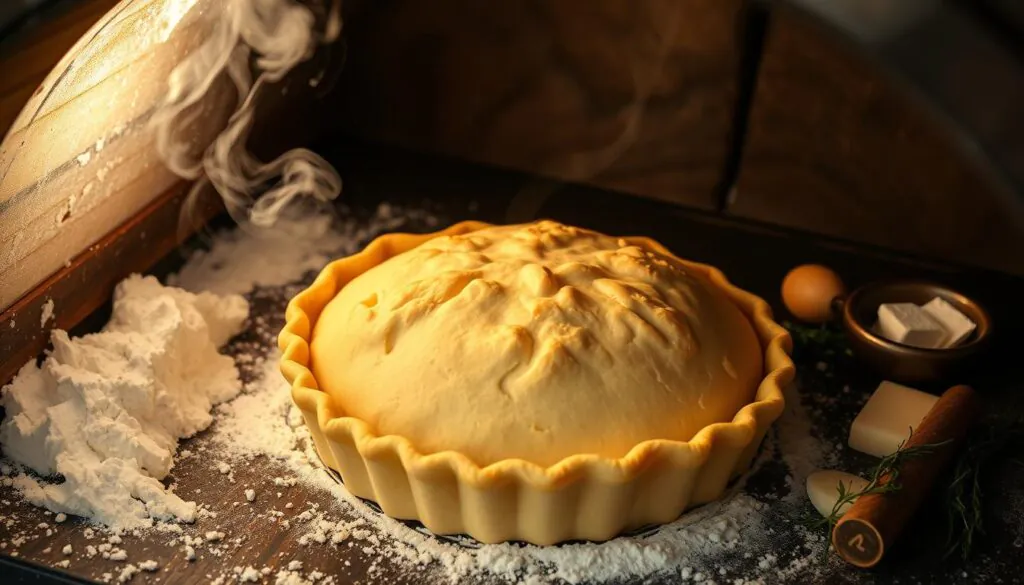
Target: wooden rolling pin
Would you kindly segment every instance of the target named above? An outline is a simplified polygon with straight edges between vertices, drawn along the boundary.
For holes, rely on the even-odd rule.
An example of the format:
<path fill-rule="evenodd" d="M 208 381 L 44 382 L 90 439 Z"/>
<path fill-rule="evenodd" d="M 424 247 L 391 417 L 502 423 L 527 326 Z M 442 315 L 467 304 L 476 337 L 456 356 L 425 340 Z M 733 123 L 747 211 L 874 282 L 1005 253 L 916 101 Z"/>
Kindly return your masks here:
<path fill-rule="evenodd" d="M 951 461 L 980 412 L 980 406 L 973 390 L 969 386 L 959 385 L 947 390 L 934 405 L 903 448 L 912 448 L 924 445 L 944 443 L 929 453 L 902 461 L 899 467 L 898 481 L 902 488 L 888 493 L 868 494 L 860 497 L 839 520 L 832 532 L 832 543 L 841 557 L 853 565 L 864 568 L 873 567 L 881 560 L 930 491 L 936 478 Z M 891 478 L 885 477 L 881 481 L 884 485 Z"/>

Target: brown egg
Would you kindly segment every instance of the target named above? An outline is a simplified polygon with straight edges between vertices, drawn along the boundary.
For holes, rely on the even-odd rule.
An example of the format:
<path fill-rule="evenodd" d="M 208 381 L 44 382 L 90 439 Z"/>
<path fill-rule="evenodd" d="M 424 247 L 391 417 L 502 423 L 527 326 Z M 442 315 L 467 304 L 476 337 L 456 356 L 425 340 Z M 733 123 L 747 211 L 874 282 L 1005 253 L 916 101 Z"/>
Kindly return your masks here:
<path fill-rule="evenodd" d="M 782 299 L 788 310 L 799 320 L 812 323 L 824 323 L 832 318 L 832 300 L 845 294 L 846 290 L 842 281 L 834 271 L 824 266 L 811 264 L 797 266 L 787 274 L 782 283 Z"/>

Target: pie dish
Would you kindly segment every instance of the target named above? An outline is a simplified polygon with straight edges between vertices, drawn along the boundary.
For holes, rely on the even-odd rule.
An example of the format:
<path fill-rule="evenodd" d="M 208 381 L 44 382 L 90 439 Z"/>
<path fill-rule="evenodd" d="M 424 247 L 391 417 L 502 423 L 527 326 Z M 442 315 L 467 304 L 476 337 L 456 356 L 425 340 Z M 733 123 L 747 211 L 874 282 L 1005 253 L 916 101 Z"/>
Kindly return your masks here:
<path fill-rule="evenodd" d="M 436 534 L 465 533 L 483 542 L 518 540 L 542 545 L 577 539 L 606 540 L 628 529 L 671 521 L 689 507 L 718 499 L 731 479 L 747 468 L 767 430 L 783 411 L 783 387 L 792 380 L 791 341 L 764 301 L 731 285 L 718 269 L 677 258 L 657 242 L 643 237 L 616 238 L 550 221 L 509 227 L 466 221 L 431 235 L 392 234 L 378 238 L 360 253 L 329 263 L 312 285 L 291 300 L 279 340 L 282 369 L 324 464 L 338 472 L 350 493 L 376 502 L 389 517 L 418 520 Z"/>

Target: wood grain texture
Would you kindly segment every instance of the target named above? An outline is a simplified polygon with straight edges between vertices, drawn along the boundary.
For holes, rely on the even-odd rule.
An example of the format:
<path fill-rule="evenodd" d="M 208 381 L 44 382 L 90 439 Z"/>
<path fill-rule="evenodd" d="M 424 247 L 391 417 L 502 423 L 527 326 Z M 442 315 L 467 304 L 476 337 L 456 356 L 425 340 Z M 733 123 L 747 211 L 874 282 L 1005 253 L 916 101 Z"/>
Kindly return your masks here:
<path fill-rule="evenodd" d="M 382 0 L 346 3 L 347 62 L 337 94 L 342 129 L 364 138 L 558 178 L 582 181 L 613 189 L 708 208 L 714 206 L 714 192 L 721 180 L 736 94 L 739 0 L 512 0 L 504 2 Z"/>
<path fill-rule="evenodd" d="M 44 82 L 45 89 L 34 93 L 24 115 L 18 118 L 0 148 L 0 273 L 0 310 L 6 308 L 64 266 L 66 262 L 122 224 L 133 219 L 153 199 L 180 181 L 164 166 L 156 150 L 156 134 L 149 122 L 153 106 L 167 93 L 165 81 L 171 70 L 204 38 L 204 21 L 188 21 L 166 39 L 152 32 L 162 3 L 151 0 L 138 0 L 107 13 L 96 27 L 104 33 L 87 35 Z M 223 79 L 193 108 L 197 116 L 183 131 L 193 152 L 201 152 L 222 127 L 237 98 L 233 87 Z"/>
<path fill-rule="evenodd" d="M 94 23 L 116 4 L 119 0 L 83 0 L 78 2 L 60 6 L 32 23 L 10 42 L 0 47 L 0 104 L 0 137 L 5 134 L 29 97 L 65 54 Z"/>
<path fill-rule="evenodd" d="M 49 344 L 51 329 L 71 329 L 109 300 L 116 285 L 132 273 L 143 272 L 174 250 L 185 236 L 202 225 L 222 209 L 217 201 L 206 198 L 187 208 L 189 221 L 180 222 L 188 190 L 181 184 L 157 197 L 137 214 L 88 248 L 0 314 L 0 385 L 6 384 L 25 363 L 42 353 Z M 42 322 L 43 306 L 52 302 L 52 319 Z"/>
<path fill-rule="evenodd" d="M 749 129 L 731 213 L 860 242 L 1024 275 L 1024 226 L 1016 209 L 1010 209 L 982 170 L 972 164 L 969 144 L 959 143 L 928 108 L 839 41 L 788 11 L 777 11 L 772 18 L 749 122 Z"/>

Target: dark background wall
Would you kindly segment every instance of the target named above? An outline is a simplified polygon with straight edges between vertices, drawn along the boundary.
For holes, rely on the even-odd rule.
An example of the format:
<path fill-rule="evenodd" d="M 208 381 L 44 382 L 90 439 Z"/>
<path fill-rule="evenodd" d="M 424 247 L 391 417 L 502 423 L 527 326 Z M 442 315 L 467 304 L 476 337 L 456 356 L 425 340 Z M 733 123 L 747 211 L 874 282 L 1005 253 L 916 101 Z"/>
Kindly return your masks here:
<path fill-rule="evenodd" d="M 757 2 L 746 0 L 344 0 L 346 60 L 339 82 L 319 105 L 333 123 L 321 125 L 330 137 L 339 133 L 616 190 L 921 255 L 1024 275 L 1024 71 L 1019 43 L 1000 53 L 1003 42 L 1024 29 L 1024 10 L 1014 1 L 934 2 L 927 0 L 801 0 Z M 0 38 L 0 128 L 4 129 L 62 54 L 116 0 L 61 0 L 12 38 Z M 901 30 L 890 16 L 909 7 L 954 6 L 913 29 Z M 859 7 L 843 28 L 821 25 L 845 5 Z M 955 35 L 969 19 L 979 34 Z M 826 5 L 833 13 L 808 16 Z M 945 29 L 931 21 L 945 17 Z"/>
<path fill-rule="evenodd" d="M 580 0 L 479 2 L 475 0 L 371 0 L 346 3 L 347 61 L 337 96 L 343 130 L 356 135 L 565 179 L 591 182 L 605 187 L 712 209 L 729 149 L 729 133 L 736 104 L 739 49 L 736 36 L 741 0 Z"/>
<path fill-rule="evenodd" d="M 855 31 L 864 41 L 856 45 L 798 10 L 778 9 L 773 12 L 757 78 L 734 202 L 727 208 L 730 213 L 880 246 L 1019 273 L 1024 272 L 1024 197 L 1013 175 L 1024 172 L 1024 63 L 998 63 L 1000 56 L 971 34 L 969 13 L 923 13 L 905 30 L 882 30 L 880 25 L 863 24 Z M 996 157 L 1005 157 L 1006 166 L 999 168 Z"/>
<path fill-rule="evenodd" d="M 922 94 L 856 41 L 899 44 L 902 24 L 929 9 L 927 2 L 859 2 L 855 34 L 874 33 L 874 38 L 849 38 L 787 2 L 751 3 L 738 0 L 512 0 L 484 5 L 468 0 L 348 2 L 347 6 L 348 59 L 336 97 L 343 131 L 370 139 L 568 179 L 907 252 L 1024 274 L 1024 206 L 1016 186 L 993 174 L 990 158 Z M 1006 127 L 1022 128 L 1024 93 L 1013 79 L 1003 78 L 1003 111 L 987 109 L 988 118 Z M 986 55 L 974 61 L 965 40 L 957 60 L 931 62 L 952 79 L 971 79 L 970 70 L 993 65 Z M 631 105 L 645 108 L 633 134 L 626 133 Z M 943 50 L 958 56 L 956 45 Z"/>

